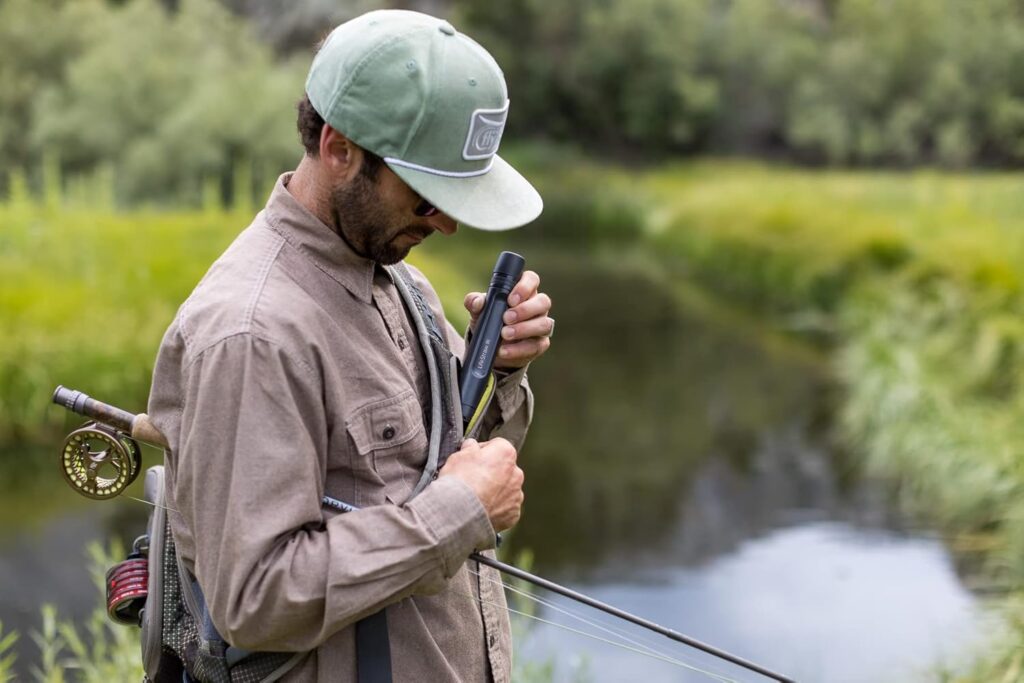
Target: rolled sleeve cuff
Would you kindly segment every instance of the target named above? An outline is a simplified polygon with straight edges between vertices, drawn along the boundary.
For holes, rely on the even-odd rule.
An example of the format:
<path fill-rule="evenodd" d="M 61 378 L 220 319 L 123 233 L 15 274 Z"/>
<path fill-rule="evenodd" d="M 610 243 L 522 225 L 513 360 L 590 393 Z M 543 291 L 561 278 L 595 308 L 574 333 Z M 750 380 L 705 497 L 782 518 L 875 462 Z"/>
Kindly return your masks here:
<path fill-rule="evenodd" d="M 452 577 L 470 554 L 477 550 L 494 548 L 496 540 L 496 534 L 479 499 L 469 486 L 454 476 L 446 476 L 436 480 L 419 495 L 407 504 L 408 508 L 421 518 L 436 538 L 446 577 Z"/>

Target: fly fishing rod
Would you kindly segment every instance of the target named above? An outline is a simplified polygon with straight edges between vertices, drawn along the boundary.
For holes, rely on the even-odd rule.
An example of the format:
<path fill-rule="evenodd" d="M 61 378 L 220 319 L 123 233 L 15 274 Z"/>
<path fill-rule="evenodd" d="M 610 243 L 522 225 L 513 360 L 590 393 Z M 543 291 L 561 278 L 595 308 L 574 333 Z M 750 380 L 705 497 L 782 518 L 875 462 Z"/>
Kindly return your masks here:
<path fill-rule="evenodd" d="M 93 421 L 72 432 L 65 441 L 61 462 L 64 478 L 78 493 L 94 499 L 110 499 L 122 492 L 137 475 L 140 468 L 139 449 L 136 439 L 160 448 L 168 447 L 167 439 L 150 421 L 146 414 L 134 414 L 92 398 L 82 392 L 58 386 L 53 396 L 53 402 Z M 468 558 L 499 571 L 659 634 L 665 637 L 781 683 L 796 683 L 792 679 L 737 656 L 528 572 L 474 551 Z M 321 501 L 324 506 L 344 513 L 359 510 L 355 506 L 325 495 Z"/>

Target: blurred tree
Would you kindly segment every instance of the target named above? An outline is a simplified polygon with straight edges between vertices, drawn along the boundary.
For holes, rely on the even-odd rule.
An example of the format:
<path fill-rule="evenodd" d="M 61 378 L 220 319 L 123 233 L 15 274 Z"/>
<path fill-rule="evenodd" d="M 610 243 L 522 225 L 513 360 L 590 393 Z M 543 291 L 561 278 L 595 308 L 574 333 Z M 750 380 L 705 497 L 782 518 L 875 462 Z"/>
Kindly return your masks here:
<path fill-rule="evenodd" d="M 801 76 L 814 70 L 821 48 L 823 28 L 828 18 L 824 10 L 813 2 L 798 3 L 757 0 L 735 0 L 729 4 L 717 3 L 705 40 L 705 48 L 713 64 L 713 71 L 720 83 L 721 103 L 709 145 L 712 149 L 730 152 L 777 154 L 786 147 L 785 123 L 789 118 L 790 94 Z"/>
<path fill-rule="evenodd" d="M 1008 164 L 1024 162 L 1024 7 L 1020 0 L 634 0 L 451 0 L 405 0 L 398 5 L 448 16 L 493 53 L 505 70 L 513 104 L 510 138 L 537 137 L 577 143 L 599 154 L 635 157 L 699 152 L 782 155 L 815 163 L 962 166 L 975 163 Z M 201 200 L 203 188 L 220 187 L 221 201 L 230 201 L 236 178 L 249 178 L 259 190 L 298 157 L 293 107 L 300 94 L 312 44 L 337 22 L 383 4 L 383 0 L 274 0 L 0 0 L 0 169 L 25 169 L 33 187 L 41 187 L 43 153 L 57 156 L 65 173 L 114 175 L 119 202 Z"/>
<path fill-rule="evenodd" d="M 97 2 L 69 3 L 60 14 L 64 20 L 75 12 L 75 33 L 81 40 L 61 79 L 51 79 L 36 92 L 27 144 L 35 154 L 46 148 L 59 156 L 66 171 L 87 173 L 104 161 L 114 166 L 118 195 L 122 200 L 200 201 L 204 178 L 215 177 L 229 199 L 237 165 L 254 165 L 258 172 L 254 181 L 265 185 L 268 177 L 292 165 L 301 152 L 294 127 L 294 104 L 301 95 L 305 65 L 298 62 L 275 63 L 270 49 L 254 37 L 247 23 L 233 16 L 213 0 L 181 0 L 173 13 L 156 0 L 135 0 L 119 6 Z"/>
<path fill-rule="evenodd" d="M 222 0 L 223 4 L 236 13 L 252 20 L 260 36 L 282 54 L 299 51 L 308 54 L 314 45 L 327 35 L 329 30 L 340 23 L 368 11 L 385 7 L 397 7 L 396 3 L 388 3 L 384 0 L 349 0 L 342 2 L 335 0 Z M 436 13 L 437 7 L 424 7 L 423 11 Z M 418 3 L 437 5 L 435 3 Z"/>
<path fill-rule="evenodd" d="M 888 0 L 638 0 L 632 2 L 569 0 L 563 2 L 456 0 L 455 10 L 467 30 L 493 52 L 506 69 L 516 113 L 510 122 L 519 132 L 575 140 L 602 151 L 682 152 L 693 151 L 786 154 L 816 162 L 963 165 L 975 162 L 1003 163 L 1024 161 L 1024 8 L 1018 0 Z"/>
<path fill-rule="evenodd" d="M 697 148 L 703 141 L 719 105 L 717 83 L 704 68 L 701 46 L 712 0 L 637 0 L 627 3 L 610 0 L 570 0 L 558 3 L 528 0 L 494 3 L 483 0 L 465 0 L 456 4 L 455 14 L 505 68 L 516 115 L 510 119 L 514 127 L 532 133 L 574 138 L 607 151 L 625 151 L 635 146 L 643 151 Z"/>
<path fill-rule="evenodd" d="M 301 95 L 302 68 L 274 64 L 269 49 L 255 39 L 248 27 L 211 0 L 183 0 L 173 15 L 153 0 L 136 0 L 119 8 L 111 8 L 85 27 L 89 40 L 82 54 L 68 70 L 67 87 L 50 89 L 42 98 L 35 135 L 36 145 L 55 147 L 66 164 L 79 170 L 102 158 L 115 161 L 120 195 L 130 199 L 200 197 L 203 177 L 217 177 L 227 189 L 236 165 L 254 163 L 272 174 L 289 166 L 300 153 L 294 128 L 294 104 Z"/>
<path fill-rule="evenodd" d="M 797 150 L 833 163 L 856 162 L 938 163 L 956 167 L 976 160 L 1021 161 L 1021 79 L 1018 68 L 1024 55 L 1024 37 L 1020 3 L 1015 0 L 991 0 L 965 3 L 958 0 L 892 0 L 884 4 L 872 0 L 837 0 L 834 20 L 828 25 L 819 65 L 800 74 L 793 92 L 786 132 L 789 142 Z"/>
<path fill-rule="evenodd" d="M 0 0 L 0 169 L 26 168 L 32 156 L 29 134 L 35 123 L 33 110 L 41 92 L 48 85 L 61 82 L 68 59 L 80 48 L 82 37 L 76 30 L 78 13 L 89 8 L 76 7 L 74 13 L 65 11 L 61 0 Z"/>

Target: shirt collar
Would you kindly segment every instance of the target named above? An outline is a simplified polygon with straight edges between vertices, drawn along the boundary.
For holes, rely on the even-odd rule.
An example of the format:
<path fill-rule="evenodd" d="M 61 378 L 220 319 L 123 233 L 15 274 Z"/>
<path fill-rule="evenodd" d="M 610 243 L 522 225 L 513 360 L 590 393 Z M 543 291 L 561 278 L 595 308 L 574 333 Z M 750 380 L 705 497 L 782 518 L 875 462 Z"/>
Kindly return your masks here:
<path fill-rule="evenodd" d="M 357 298 L 365 303 L 370 303 L 372 299 L 372 284 L 375 267 L 374 262 L 357 254 L 336 232 L 315 216 L 285 188 L 292 175 L 289 171 L 279 177 L 264 209 L 266 220 L 269 226 L 326 274 L 343 286 Z"/>

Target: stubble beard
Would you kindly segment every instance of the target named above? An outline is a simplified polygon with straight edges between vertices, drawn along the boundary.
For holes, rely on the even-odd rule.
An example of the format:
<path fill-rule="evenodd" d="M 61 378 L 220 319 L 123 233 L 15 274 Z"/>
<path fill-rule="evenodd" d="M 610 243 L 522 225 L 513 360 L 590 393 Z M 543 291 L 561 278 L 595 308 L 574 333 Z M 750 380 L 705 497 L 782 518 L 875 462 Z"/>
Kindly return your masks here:
<path fill-rule="evenodd" d="M 349 183 L 333 190 L 330 197 L 330 205 L 336 228 L 339 234 L 357 254 L 383 265 L 393 265 L 406 257 L 414 244 L 403 246 L 395 244 L 395 240 L 404 233 L 425 237 L 430 234 L 421 228 L 407 224 L 387 210 L 374 182 L 360 173 Z"/>

